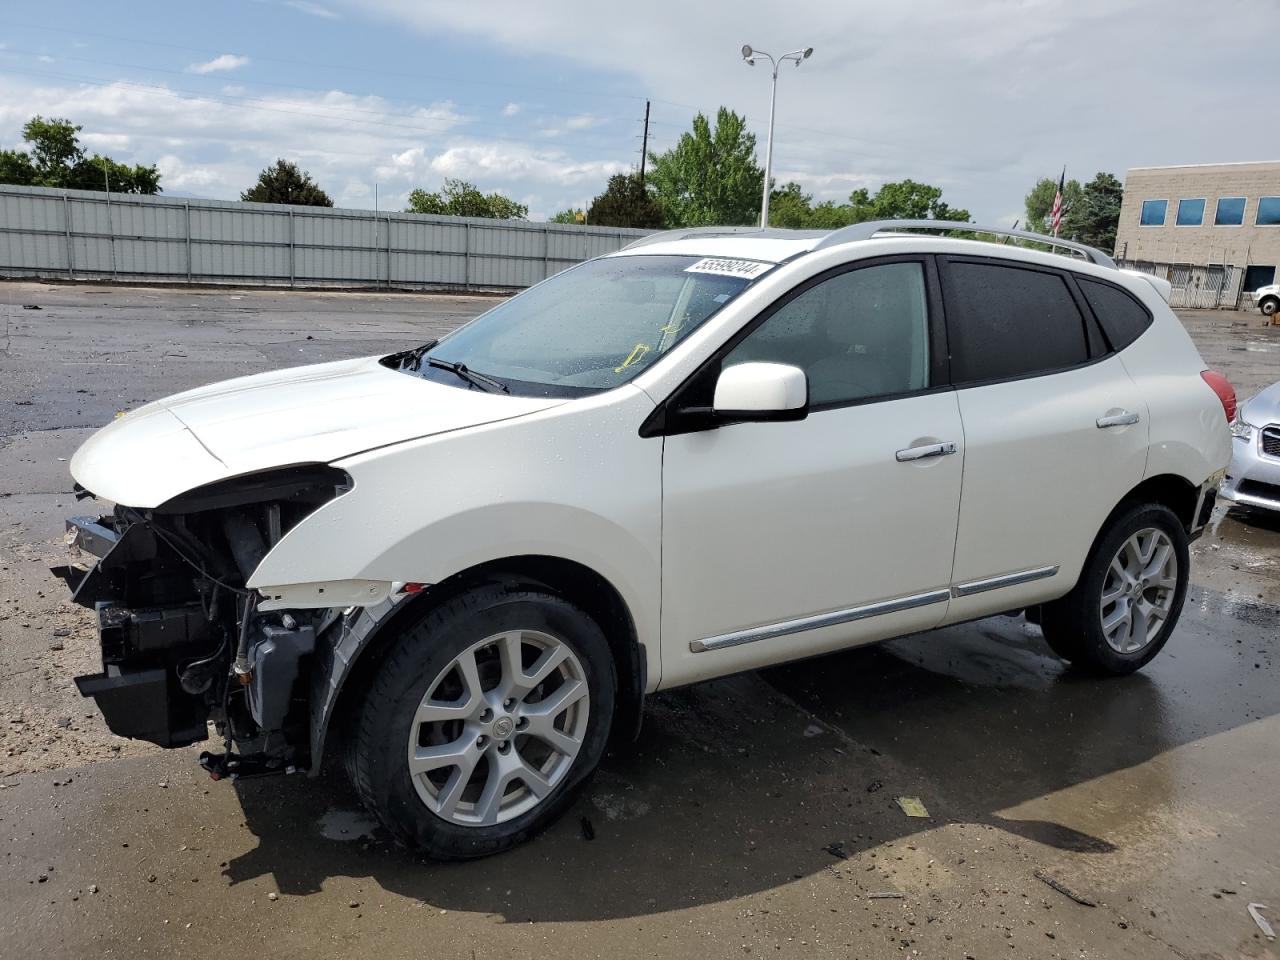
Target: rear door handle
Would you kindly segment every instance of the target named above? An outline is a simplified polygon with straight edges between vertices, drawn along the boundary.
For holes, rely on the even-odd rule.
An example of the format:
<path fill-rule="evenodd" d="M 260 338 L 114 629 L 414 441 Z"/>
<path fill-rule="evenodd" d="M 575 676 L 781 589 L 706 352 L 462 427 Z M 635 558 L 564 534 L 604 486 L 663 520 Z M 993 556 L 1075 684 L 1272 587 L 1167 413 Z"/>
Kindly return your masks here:
<path fill-rule="evenodd" d="M 1118 413 L 1110 414 L 1100 417 L 1096 421 L 1096 426 L 1101 429 L 1113 427 L 1130 425 L 1138 423 L 1140 419 L 1139 414 L 1122 410 Z"/>
<path fill-rule="evenodd" d="M 898 462 L 907 462 L 953 454 L 957 452 L 957 446 L 956 442 L 949 441 L 903 449 L 896 451 L 895 457 Z"/>

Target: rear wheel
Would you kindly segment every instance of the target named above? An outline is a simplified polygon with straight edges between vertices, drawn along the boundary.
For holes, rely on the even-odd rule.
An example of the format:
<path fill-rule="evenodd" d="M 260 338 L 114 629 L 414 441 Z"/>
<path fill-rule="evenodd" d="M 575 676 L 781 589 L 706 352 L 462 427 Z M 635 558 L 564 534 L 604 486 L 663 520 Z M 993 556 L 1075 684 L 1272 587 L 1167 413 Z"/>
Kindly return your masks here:
<path fill-rule="evenodd" d="M 1055 653 L 1077 666 L 1103 674 L 1121 675 L 1135 671 L 1151 660 L 1165 644 L 1181 613 L 1189 576 L 1189 557 L 1185 530 L 1176 515 L 1161 504 L 1141 504 L 1133 507 L 1117 517 L 1093 548 L 1075 588 L 1068 595 L 1043 607 L 1041 624 L 1046 640 Z"/>
<path fill-rule="evenodd" d="M 539 591 L 492 585 L 458 597 L 428 612 L 396 641 L 364 698 L 349 764 L 358 793 L 383 824 L 402 842 L 438 859 L 466 859 L 496 853 L 526 839 L 552 822 L 572 801 L 574 793 L 598 764 L 608 735 L 617 683 L 608 643 L 594 620 L 563 598 Z"/>

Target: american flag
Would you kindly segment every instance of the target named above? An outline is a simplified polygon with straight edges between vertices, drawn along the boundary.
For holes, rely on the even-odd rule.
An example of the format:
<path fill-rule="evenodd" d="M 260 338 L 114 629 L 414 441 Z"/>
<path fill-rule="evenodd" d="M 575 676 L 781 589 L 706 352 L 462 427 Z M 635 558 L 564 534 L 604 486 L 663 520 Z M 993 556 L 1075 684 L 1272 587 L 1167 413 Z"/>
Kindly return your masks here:
<path fill-rule="evenodd" d="M 1051 213 L 1051 221 L 1052 233 L 1055 238 L 1058 236 L 1063 217 L 1064 209 L 1065 166 L 1064 168 L 1057 189 L 1054 200 Z"/>

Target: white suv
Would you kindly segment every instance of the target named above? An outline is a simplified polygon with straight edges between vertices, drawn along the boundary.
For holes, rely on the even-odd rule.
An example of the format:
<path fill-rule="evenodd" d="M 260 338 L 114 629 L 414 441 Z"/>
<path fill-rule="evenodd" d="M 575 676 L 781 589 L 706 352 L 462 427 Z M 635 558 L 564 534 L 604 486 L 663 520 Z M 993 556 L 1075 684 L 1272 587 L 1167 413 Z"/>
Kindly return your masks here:
<path fill-rule="evenodd" d="M 233 380 L 152 403 L 104 427 L 70 463 L 80 490 L 118 505 L 108 518 L 73 518 L 73 538 L 102 561 L 58 570 L 101 621 L 104 672 L 77 679 L 117 733 L 176 747 L 205 739 L 212 719 L 228 752 L 201 756 L 214 777 L 320 769 L 323 756 L 343 755 L 359 794 L 395 836 L 437 858 L 467 858 L 498 851 L 532 834 L 565 808 L 614 735 L 634 735 L 648 692 L 1009 611 L 1026 610 L 1059 656 L 1096 673 L 1127 674 L 1156 656 L 1178 619 L 1188 581 L 1188 542 L 1203 526 L 1230 455 L 1234 393 L 1203 361 L 1152 280 L 1119 271 L 1097 250 L 1035 236 L 1071 255 L 925 234 L 936 222 L 867 223 L 825 235 L 722 229 L 662 234 L 567 270 L 491 310 L 443 339 L 393 356 L 336 362 Z"/>

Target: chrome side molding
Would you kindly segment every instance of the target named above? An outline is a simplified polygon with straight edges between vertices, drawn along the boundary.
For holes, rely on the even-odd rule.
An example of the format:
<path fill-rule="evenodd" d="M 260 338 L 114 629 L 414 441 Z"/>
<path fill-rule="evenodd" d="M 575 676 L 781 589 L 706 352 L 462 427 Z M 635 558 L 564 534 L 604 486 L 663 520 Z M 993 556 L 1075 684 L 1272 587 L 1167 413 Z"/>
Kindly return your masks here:
<path fill-rule="evenodd" d="M 951 587 L 821 614 L 784 621 L 691 641 L 688 648 L 694 653 L 705 652 L 842 624 L 917 608 L 923 606 L 1052 577 L 1058 573 L 1059 565 L 1051 565 L 959 584 Z"/>
<path fill-rule="evenodd" d="M 955 585 L 951 588 L 951 595 L 956 598 L 965 597 L 993 590 L 1048 578 L 1057 574 L 1060 566 L 1052 565 L 1008 574 Z"/>
<path fill-rule="evenodd" d="M 947 601 L 950 596 L 949 590 L 941 589 L 923 593 L 831 612 L 790 620 L 693 641 L 689 645 L 691 652 L 704 652 L 841 624 Z"/>

